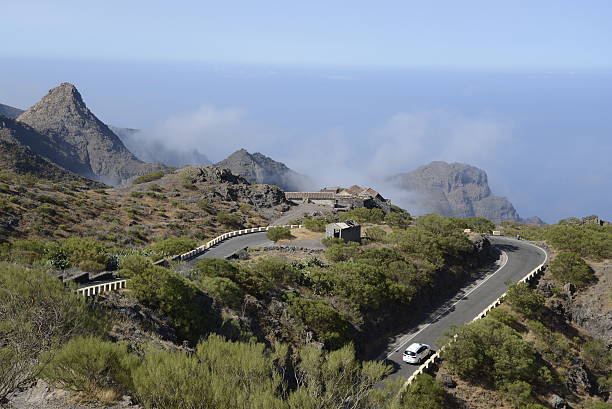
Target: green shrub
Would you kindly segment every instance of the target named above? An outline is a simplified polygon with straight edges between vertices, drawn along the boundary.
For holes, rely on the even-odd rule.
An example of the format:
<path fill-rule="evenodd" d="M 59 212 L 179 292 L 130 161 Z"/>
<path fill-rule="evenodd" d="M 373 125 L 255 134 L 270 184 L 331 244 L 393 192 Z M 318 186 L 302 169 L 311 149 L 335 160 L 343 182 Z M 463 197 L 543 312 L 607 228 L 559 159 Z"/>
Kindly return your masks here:
<path fill-rule="evenodd" d="M 99 273 L 105 271 L 106 267 L 106 266 L 100 263 L 93 261 L 82 261 L 78 266 L 80 270 L 87 272 L 94 273 Z"/>
<path fill-rule="evenodd" d="M 359 248 L 359 244 L 354 242 L 348 242 L 350 243 L 335 244 L 329 247 L 325 251 L 325 256 L 331 261 L 337 262 L 350 260 L 352 258 L 357 254 Z"/>
<path fill-rule="evenodd" d="M 207 276 L 201 278 L 201 285 L 204 291 L 211 295 L 218 303 L 234 308 L 239 308 L 242 302 L 244 294 L 240 287 L 229 278 L 221 277 L 205 277 Z"/>
<path fill-rule="evenodd" d="M 242 219 L 239 214 L 233 213 L 229 213 L 225 211 L 222 211 L 217 214 L 216 218 L 218 222 L 227 227 L 234 228 L 238 228 L 242 227 Z"/>
<path fill-rule="evenodd" d="M 364 208 L 358 208 L 342 213 L 341 213 L 339 217 L 344 220 L 352 220 L 356 221 L 360 223 L 369 223 L 378 224 L 382 223 L 385 217 L 385 214 L 383 210 L 376 208 L 372 209 Z"/>
<path fill-rule="evenodd" d="M 353 328 L 350 323 L 343 318 L 337 310 L 328 305 L 323 300 L 312 300 L 299 297 L 292 297 L 288 300 L 290 305 L 289 311 L 303 322 L 307 329 L 313 330 L 321 342 L 329 349 L 336 349 L 340 348 L 351 341 L 353 333 Z"/>
<path fill-rule="evenodd" d="M 504 384 L 502 387 L 502 389 L 506 397 L 513 405 L 515 407 L 519 408 L 530 403 L 532 390 L 531 385 L 527 382 L 518 380 Z"/>
<path fill-rule="evenodd" d="M 580 354 L 583 360 L 592 368 L 598 371 L 606 371 L 612 369 L 612 351 L 609 350 L 605 342 L 600 339 L 594 339 L 584 343 L 580 348 Z"/>
<path fill-rule="evenodd" d="M 263 258 L 251 265 L 251 269 L 273 283 L 289 283 L 294 280 L 296 273 L 293 267 L 288 263 L 286 259 L 279 257 L 270 257 L 266 258 Z"/>
<path fill-rule="evenodd" d="M 198 207 L 202 210 L 208 213 L 212 213 L 214 210 L 209 200 L 207 199 L 202 199 L 197 202 Z"/>
<path fill-rule="evenodd" d="M 141 192 L 137 191 L 133 191 L 130 193 L 131 197 L 136 198 L 142 198 L 144 194 Z"/>
<path fill-rule="evenodd" d="M 184 236 L 182 237 L 170 237 L 166 239 L 161 240 L 148 247 L 154 253 L 155 257 L 160 258 L 168 257 L 176 255 L 182 254 L 193 249 L 197 246 L 197 241 Z"/>
<path fill-rule="evenodd" d="M 412 218 L 410 214 L 404 211 L 400 212 L 396 211 L 393 211 L 387 214 L 386 213 L 384 220 L 386 224 L 392 227 L 403 229 L 405 229 L 409 227 L 412 221 Z"/>
<path fill-rule="evenodd" d="M 118 397 L 132 389 L 131 372 L 137 365 L 138 361 L 137 357 L 129 353 L 125 344 L 109 342 L 93 337 L 78 337 L 69 341 L 53 354 L 43 371 L 43 376 L 52 384 L 57 387 L 77 392 L 82 392 L 91 398 L 100 398 L 100 394 L 108 390 L 115 391 Z"/>
<path fill-rule="evenodd" d="M 323 239 L 322 238 L 321 242 L 326 248 L 336 244 L 344 244 L 344 240 L 340 238 L 331 237 L 327 237 Z"/>
<path fill-rule="evenodd" d="M 171 324 L 177 331 L 180 338 L 191 341 L 195 343 L 205 334 L 209 331 L 210 327 L 214 322 L 202 318 L 202 314 L 206 314 L 206 308 L 200 292 L 192 283 L 175 272 L 152 264 L 143 256 L 131 255 L 122 258 L 119 274 L 130 279 L 130 287 L 132 294 L 142 303 L 148 307 L 158 310 L 169 318 Z"/>
<path fill-rule="evenodd" d="M 162 170 L 157 170 L 141 176 L 135 178 L 132 183 L 135 184 L 140 184 L 160 179 L 164 176 L 164 171 Z"/>
<path fill-rule="evenodd" d="M 290 229 L 285 227 L 272 227 L 267 230 L 267 231 L 266 235 L 268 239 L 274 242 L 278 242 L 280 240 L 285 239 L 289 239 L 293 238 L 293 236 Z"/>
<path fill-rule="evenodd" d="M 304 219 L 302 223 L 306 229 L 307 229 L 314 232 L 325 232 L 326 226 L 327 223 L 324 220 L 320 219 Z"/>
<path fill-rule="evenodd" d="M 62 282 L 44 270 L 26 268 L 10 264 L 0 264 L 0 327 L 0 400 L 4 399 L 11 391 L 32 379 L 37 375 L 43 362 L 42 354 L 65 343 L 73 336 L 85 334 L 102 325 L 88 310 L 86 300 L 75 292 L 65 289 Z"/>
<path fill-rule="evenodd" d="M 531 289 L 527 283 L 522 282 L 511 285 L 510 286 L 507 291 L 505 299 L 515 311 L 519 312 L 528 317 L 540 317 L 545 307 L 544 302 L 545 302 L 544 297 Z"/>
<path fill-rule="evenodd" d="M 500 386 L 517 381 L 530 381 L 536 372 L 534 367 L 535 355 L 530 345 L 513 329 L 495 320 L 488 318 L 484 318 L 465 325 L 456 330 L 456 337 L 454 341 L 449 343 L 442 353 L 452 370 L 464 379 L 476 382 L 481 382 Z"/>
<path fill-rule="evenodd" d="M 408 387 L 403 394 L 401 398 L 401 403 L 402 407 L 413 409 L 442 409 L 446 408 L 446 393 L 443 387 L 431 376 L 427 374 L 420 374 L 415 379 Z"/>
<path fill-rule="evenodd" d="M 583 287 L 593 280 L 594 276 L 593 270 L 590 267 L 578 254 L 570 252 L 561 252 L 551 261 L 550 266 L 551 272 L 556 279 L 564 283 L 568 282 L 578 287 Z"/>
<path fill-rule="evenodd" d="M 382 241 L 386 238 L 387 232 L 383 229 L 379 227 L 370 227 L 366 229 L 366 236 L 370 239 L 376 241 Z"/>

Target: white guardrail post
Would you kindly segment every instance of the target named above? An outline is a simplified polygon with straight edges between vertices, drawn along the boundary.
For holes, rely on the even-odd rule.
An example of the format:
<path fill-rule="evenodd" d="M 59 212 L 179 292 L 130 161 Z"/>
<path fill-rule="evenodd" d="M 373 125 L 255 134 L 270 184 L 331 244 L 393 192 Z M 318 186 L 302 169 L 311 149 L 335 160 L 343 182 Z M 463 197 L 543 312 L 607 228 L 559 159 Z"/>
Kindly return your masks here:
<path fill-rule="evenodd" d="M 402 387 L 400 394 L 413 382 L 416 377 L 421 374 L 438 360 L 439 360 L 442 352 L 446 346 L 443 346 L 426 360 L 407 380 Z M 548 255 L 546 251 L 538 246 L 530 243 L 533 246 L 543 251 L 546 257 L 545 261 L 520 280 L 517 282 L 528 282 L 544 271 L 546 263 L 548 259 Z M 472 320 L 472 322 L 485 317 L 493 309 L 501 304 L 503 299 L 507 293 L 505 292 L 499 297 Z M 456 334 L 448 343 L 452 342 L 457 336 Z"/>
<path fill-rule="evenodd" d="M 185 253 L 159 260 L 153 263 L 156 265 L 163 263 L 168 259 L 171 260 L 179 260 L 184 261 L 198 256 L 204 253 L 212 247 L 228 238 L 247 234 L 251 233 L 267 231 L 272 227 L 285 227 L 291 229 L 302 228 L 304 225 L 285 225 L 283 226 L 273 226 L 259 227 L 228 232 L 218 236 L 198 247 Z M 113 291 L 126 288 L 128 278 L 107 283 L 102 283 L 89 285 L 76 290 L 78 294 L 81 294 L 86 297 L 97 295 L 103 292 Z"/>

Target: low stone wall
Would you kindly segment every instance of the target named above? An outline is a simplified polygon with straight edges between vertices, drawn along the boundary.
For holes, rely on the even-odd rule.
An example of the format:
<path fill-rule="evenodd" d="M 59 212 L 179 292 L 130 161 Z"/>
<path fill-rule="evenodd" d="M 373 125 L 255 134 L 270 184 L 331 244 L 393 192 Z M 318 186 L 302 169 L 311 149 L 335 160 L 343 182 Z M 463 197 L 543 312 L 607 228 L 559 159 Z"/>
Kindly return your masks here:
<path fill-rule="evenodd" d="M 411 384 L 417 376 L 426 372 L 432 368 L 441 359 L 441 355 L 445 347 L 442 347 L 428 358 L 407 380 L 404 384 L 402 390 L 403 390 Z M 529 243 L 531 245 L 543 251 L 546 255 L 545 261 L 520 280 L 517 282 L 525 282 L 529 283 L 539 277 L 545 270 L 545 268 L 548 258 L 547 252 L 539 246 Z M 477 316 L 472 321 L 472 322 L 482 318 L 486 317 L 489 312 L 501 304 L 506 294 L 505 291 L 502 295 L 487 307 Z M 453 343 L 453 340 L 449 341 Z"/>

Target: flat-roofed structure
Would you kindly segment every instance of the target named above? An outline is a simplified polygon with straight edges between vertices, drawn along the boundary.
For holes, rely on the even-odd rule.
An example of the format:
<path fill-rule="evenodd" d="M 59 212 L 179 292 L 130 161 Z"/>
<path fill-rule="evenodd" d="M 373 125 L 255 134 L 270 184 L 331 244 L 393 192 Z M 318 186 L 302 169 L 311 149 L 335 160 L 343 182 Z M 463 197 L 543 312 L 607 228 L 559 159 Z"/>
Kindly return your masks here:
<path fill-rule="evenodd" d="M 351 241 L 354 242 L 360 242 L 361 238 L 361 228 L 359 224 L 351 220 L 328 224 L 326 227 L 326 237 L 340 238 L 347 242 Z"/>
<path fill-rule="evenodd" d="M 381 208 L 384 212 L 389 212 L 391 204 L 389 200 L 384 199 L 380 193 L 370 188 L 364 188 L 358 185 L 354 185 L 345 189 L 338 187 L 327 187 L 318 192 L 285 192 L 286 199 L 296 204 L 305 203 L 312 203 L 330 206 L 336 208 L 342 208 L 349 209 L 362 207 L 371 208 Z"/>

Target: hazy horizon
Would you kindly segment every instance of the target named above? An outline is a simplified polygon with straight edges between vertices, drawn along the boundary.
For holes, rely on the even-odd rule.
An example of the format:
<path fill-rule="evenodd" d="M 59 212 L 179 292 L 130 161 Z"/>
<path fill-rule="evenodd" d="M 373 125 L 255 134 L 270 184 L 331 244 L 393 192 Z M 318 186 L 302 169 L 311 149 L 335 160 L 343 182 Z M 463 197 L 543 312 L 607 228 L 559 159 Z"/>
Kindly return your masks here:
<path fill-rule="evenodd" d="M 150 137 L 174 147 L 196 148 L 214 162 L 241 148 L 261 152 L 299 172 L 312 176 L 320 184 L 372 184 L 399 203 L 396 192 L 380 182 L 388 175 L 408 171 L 434 160 L 468 163 L 486 170 L 494 194 L 507 197 L 522 217 L 538 216 L 550 223 L 565 217 L 595 214 L 612 220 L 612 121 L 612 55 L 609 50 L 611 6 L 605 1 L 592 1 L 589 8 L 571 1 L 514 2 L 500 5 L 481 0 L 468 3 L 442 2 L 435 4 L 390 1 L 375 5 L 368 2 L 288 4 L 237 2 L 233 5 L 185 0 L 172 5 L 155 1 L 122 2 L 111 0 L 82 7 L 74 0 L 51 2 L 26 0 L 5 5 L 0 35 L 9 40 L 0 44 L 0 103 L 24 109 L 36 102 L 51 88 L 62 82 L 74 82 L 92 111 L 108 125 L 141 129 Z"/>

